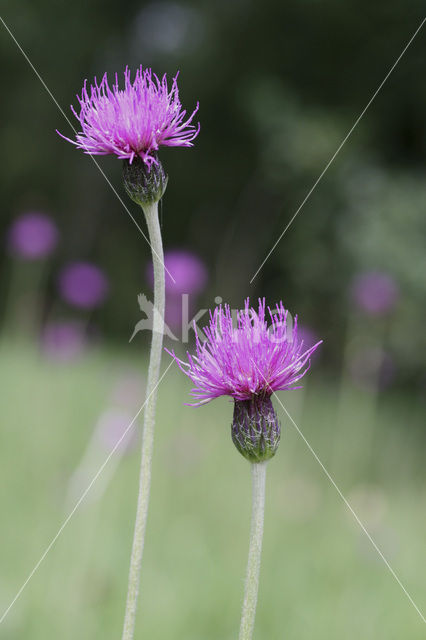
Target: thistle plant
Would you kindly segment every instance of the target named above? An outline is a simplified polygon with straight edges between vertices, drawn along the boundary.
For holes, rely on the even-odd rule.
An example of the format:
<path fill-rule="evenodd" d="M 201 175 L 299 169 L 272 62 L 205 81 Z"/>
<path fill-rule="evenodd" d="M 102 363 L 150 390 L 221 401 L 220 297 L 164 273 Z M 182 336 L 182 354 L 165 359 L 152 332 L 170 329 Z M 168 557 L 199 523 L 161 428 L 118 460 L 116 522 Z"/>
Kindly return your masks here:
<path fill-rule="evenodd" d="M 206 337 L 204 343 L 196 336 L 196 355 L 187 354 L 188 362 L 181 360 L 173 352 L 169 352 L 177 362 L 180 368 L 194 383 L 191 394 L 196 401 L 191 406 L 199 406 L 225 394 L 234 399 L 234 410 L 231 428 L 231 437 L 238 451 L 252 464 L 252 511 L 248 559 L 239 640 L 252 640 L 258 593 L 264 518 L 266 465 L 276 452 L 280 441 L 280 423 L 272 403 L 272 395 L 279 390 L 293 390 L 299 388 L 296 384 L 306 373 L 310 366 L 310 357 L 321 342 L 307 349 L 297 335 L 297 317 L 292 328 L 288 320 L 288 314 L 281 301 L 274 310 L 267 308 L 271 323 L 268 327 L 265 300 L 259 300 L 258 309 L 250 308 L 248 298 L 243 309 L 238 311 L 235 326 L 229 306 L 219 306 L 210 315 L 210 323 L 204 330 Z"/>
<path fill-rule="evenodd" d="M 80 108 L 79 114 L 71 107 L 81 126 L 75 140 L 63 137 L 89 155 L 100 155 L 113 154 L 123 160 L 123 174 L 124 186 L 128 196 L 142 208 L 146 221 L 152 253 L 154 277 L 154 306 L 155 310 L 148 373 L 142 442 L 142 451 L 136 519 L 130 564 L 127 599 L 122 639 L 129 640 L 133 638 L 150 491 L 156 400 L 161 360 L 164 326 L 165 296 L 165 273 L 162 240 L 158 214 L 158 204 L 166 189 L 168 178 L 158 157 L 159 146 L 190 147 L 200 129 L 192 124 L 198 105 L 188 118 L 181 106 L 176 75 L 169 90 L 166 74 L 160 79 L 149 69 L 144 70 L 140 66 L 132 82 L 130 70 L 126 68 L 124 75 L 124 88 L 120 90 L 117 73 L 111 89 L 106 74 L 88 90 L 86 81 L 78 100 Z"/>

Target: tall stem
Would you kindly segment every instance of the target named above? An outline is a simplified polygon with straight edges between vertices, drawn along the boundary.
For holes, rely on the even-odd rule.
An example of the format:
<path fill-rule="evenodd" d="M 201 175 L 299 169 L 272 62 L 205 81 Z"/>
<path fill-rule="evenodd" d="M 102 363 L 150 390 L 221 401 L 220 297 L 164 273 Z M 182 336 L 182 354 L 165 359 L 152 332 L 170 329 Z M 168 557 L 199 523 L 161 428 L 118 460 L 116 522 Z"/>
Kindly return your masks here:
<path fill-rule="evenodd" d="M 143 207 L 146 219 L 152 251 L 152 255 L 154 271 L 154 312 L 153 327 L 146 393 L 146 400 L 142 439 L 142 449 L 138 499 L 130 566 L 126 607 L 122 640 L 133 640 L 134 632 L 141 566 L 148 509 L 151 477 L 156 401 L 162 351 L 164 323 L 165 299 L 165 279 L 163 249 L 158 214 L 158 203 Z"/>
<path fill-rule="evenodd" d="M 249 551 L 245 587 L 243 607 L 240 627 L 239 640 L 252 640 L 253 632 L 256 611 L 261 557 L 264 517 L 265 495 L 266 462 L 252 463 L 252 516 L 251 521 Z"/>

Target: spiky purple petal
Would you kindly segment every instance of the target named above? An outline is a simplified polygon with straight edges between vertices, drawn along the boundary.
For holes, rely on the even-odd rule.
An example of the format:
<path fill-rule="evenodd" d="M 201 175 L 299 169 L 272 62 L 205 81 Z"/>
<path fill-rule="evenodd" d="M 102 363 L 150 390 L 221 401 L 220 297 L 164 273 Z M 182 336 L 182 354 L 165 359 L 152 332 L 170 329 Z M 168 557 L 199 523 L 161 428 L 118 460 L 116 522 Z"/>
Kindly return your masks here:
<path fill-rule="evenodd" d="M 191 394 L 197 401 L 193 406 L 198 406 L 222 395 L 228 395 L 237 400 L 247 400 L 257 395 L 268 397 L 279 390 L 300 388 L 294 386 L 305 374 L 310 366 L 310 357 L 322 341 L 305 350 L 303 341 L 297 339 L 297 316 L 291 328 L 288 322 L 288 314 L 281 301 L 274 310 L 267 308 L 271 324 L 268 326 L 264 299 L 259 301 L 258 312 L 250 308 L 248 298 L 243 309 L 237 312 L 235 327 L 229 305 L 219 306 L 210 315 L 209 325 L 204 329 L 206 341 L 202 343 L 196 335 L 196 355 L 187 354 L 188 362 L 184 362 L 176 356 L 174 352 L 169 352 L 177 362 L 181 370 L 191 379 L 194 384 Z"/>
<path fill-rule="evenodd" d="M 199 125 L 195 126 L 191 123 L 198 109 L 198 105 L 188 118 L 180 103 L 176 74 L 169 91 L 166 74 L 160 79 L 149 69 L 144 69 L 140 66 L 132 83 L 129 67 L 124 72 L 124 89 L 120 89 L 116 73 L 115 84 L 110 88 L 106 73 L 99 84 L 96 79 L 89 89 L 85 80 L 81 95 L 77 97 L 80 107 L 79 113 L 71 106 L 72 111 L 80 123 L 82 131 L 77 133 L 75 142 L 59 133 L 63 138 L 74 144 L 88 154 L 95 155 L 115 154 L 119 159 L 128 159 L 130 164 L 135 157 L 140 157 L 148 167 L 157 163 L 155 153 L 160 146 L 174 146 L 189 147 L 199 132 Z"/>

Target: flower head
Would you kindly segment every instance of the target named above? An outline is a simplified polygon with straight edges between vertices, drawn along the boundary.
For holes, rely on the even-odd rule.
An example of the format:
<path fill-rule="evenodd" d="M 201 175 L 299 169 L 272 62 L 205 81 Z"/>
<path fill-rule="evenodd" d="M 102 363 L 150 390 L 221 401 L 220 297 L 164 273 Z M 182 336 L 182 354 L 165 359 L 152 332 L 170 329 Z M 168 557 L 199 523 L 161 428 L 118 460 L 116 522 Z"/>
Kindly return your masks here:
<path fill-rule="evenodd" d="M 219 306 L 211 313 L 209 326 L 205 329 L 206 341 L 202 343 L 197 335 L 196 356 L 188 355 L 188 362 L 184 362 L 171 353 L 184 373 L 191 379 L 195 386 L 191 393 L 198 401 L 192 406 L 198 406 L 222 395 L 231 396 L 234 400 L 234 411 L 231 429 L 232 439 L 237 449 L 245 458 L 254 463 L 267 461 L 275 455 L 280 441 L 281 427 L 270 397 L 276 390 L 295 389 L 295 383 L 305 375 L 310 365 L 309 358 L 321 342 L 306 349 L 297 335 L 297 317 L 291 329 L 288 320 L 288 313 L 281 302 L 274 310 L 267 308 L 271 323 L 269 327 L 266 317 L 265 300 L 259 300 L 258 311 L 250 307 L 248 298 L 243 309 L 237 312 L 235 327 L 229 306 Z"/>
<path fill-rule="evenodd" d="M 160 79 L 149 69 L 142 70 L 142 65 L 136 72 L 135 78 L 132 83 L 130 70 L 126 68 L 124 75 L 124 89 L 119 89 L 118 74 L 115 75 L 115 84 L 110 88 L 106 73 L 98 85 L 97 79 L 89 90 L 85 81 L 81 96 L 77 96 L 80 107 L 79 114 L 71 107 L 81 126 L 81 132 L 77 133 L 75 141 L 60 135 L 88 154 L 99 155 L 115 154 L 119 159 L 126 159 L 131 163 L 137 156 L 150 168 L 152 164 L 158 165 L 156 153 L 160 146 L 173 146 L 190 147 L 200 128 L 191 124 L 195 114 L 198 110 L 198 105 L 188 118 L 180 102 L 176 75 L 169 90 L 166 74 Z"/>
<path fill-rule="evenodd" d="M 204 329 L 207 339 L 202 343 L 197 335 L 196 356 L 188 355 L 188 362 L 184 362 L 171 353 L 184 373 L 195 383 L 191 393 L 197 401 L 193 406 L 198 406 L 225 394 L 239 401 L 249 400 L 257 396 L 269 398 L 275 391 L 299 388 L 294 386 L 306 373 L 310 365 L 309 358 L 321 342 L 319 342 L 305 350 L 303 341 L 298 341 L 297 330 L 297 318 L 295 318 L 293 327 L 289 328 L 288 313 L 281 302 L 274 310 L 267 308 L 271 323 L 268 328 L 265 300 L 259 300 L 258 311 L 250 307 L 248 298 L 244 309 L 237 312 L 235 327 L 229 305 L 219 306 L 211 313 L 209 326 Z"/>

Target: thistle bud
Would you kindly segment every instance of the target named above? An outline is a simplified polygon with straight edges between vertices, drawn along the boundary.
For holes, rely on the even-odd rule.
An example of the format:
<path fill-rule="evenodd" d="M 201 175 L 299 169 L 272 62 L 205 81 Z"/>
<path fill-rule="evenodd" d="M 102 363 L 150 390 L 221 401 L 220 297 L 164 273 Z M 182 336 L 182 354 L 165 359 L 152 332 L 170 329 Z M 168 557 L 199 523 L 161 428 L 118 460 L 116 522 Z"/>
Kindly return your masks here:
<path fill-rule="evenodd" d="M 270 397 L 253 396 L 250 400 L 235 400 L 232 428 L 231 432 L 233 443 L 241 454 L 251 462 L 256 463 L 268 460 L 274 456 L 279 444 L 281 431 L 279 422 Z"/>
<path fill-rule="evenodd" d="M 125 189 L 129 197 L 135 202 L 141 206 L 154 204 L 161 199 L 167 187 L 168 177 L 165 173 L 162 165 L 156 156 L 155 161 L 149 167 L 140 157 L 135 157 L 131 163 L 127 160 L 124 161 L 123 168 L 123 176 Z"/>

